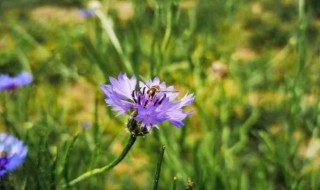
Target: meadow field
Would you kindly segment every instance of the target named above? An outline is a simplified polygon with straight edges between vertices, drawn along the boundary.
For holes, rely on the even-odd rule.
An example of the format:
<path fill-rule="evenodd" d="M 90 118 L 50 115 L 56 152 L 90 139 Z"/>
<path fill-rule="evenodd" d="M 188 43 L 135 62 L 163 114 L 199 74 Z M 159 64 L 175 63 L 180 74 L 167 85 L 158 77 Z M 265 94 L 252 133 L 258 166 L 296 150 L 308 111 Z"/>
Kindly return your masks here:
<path fill-rule="evenodd" d="M 81 189 L 108 190 L 178 190 L 182 189 L 191 190 L 320 190 L 320 0 L 225 0 L 103 0 L 99 1 L 79 0 L 0 0 L 0 189 L 29 190 Z M 163 84 L 157 89 L 157 76 Z"/>

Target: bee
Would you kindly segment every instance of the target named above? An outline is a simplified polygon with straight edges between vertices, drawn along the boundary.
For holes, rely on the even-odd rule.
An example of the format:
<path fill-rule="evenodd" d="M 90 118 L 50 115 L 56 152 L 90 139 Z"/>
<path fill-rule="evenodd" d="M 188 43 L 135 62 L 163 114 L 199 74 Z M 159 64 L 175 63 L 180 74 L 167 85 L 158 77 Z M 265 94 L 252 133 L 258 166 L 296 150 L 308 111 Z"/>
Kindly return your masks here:
<path fill-rule="evenodd" d="M 156 94 L 160 92 L 160 86 L 159 85 L 155 85 L 150 87 L 149 88 L 146 93 L 148 94 L 149 98 L 153 98 Z"/>
<path fill-rule="evenodd" d="M 8 155 L 9 154 L 5 151 L 0 151 L 0 158 L 7 157 Z"/>
<path fill-rule="evenodd" d="M 151 86 L 146 83 L 142 78 L 140 81 L 140 82 L 145 85 L 144 87 L 140 87 L 136 90 L 133 90 L 131 94 L 133 101 L 137 104 L 142 105 L 145 107 L 150 104 L 156 105 L 160 105 L 165 100 L 167 96 L 166 92 L 174 93 L 179 91 L 169 90 L 161 90 L 161 89 L 160 85 L 153 85 Z M 148 98 L 144 99 L 141 97 L 144 96 L 147 95 L 147 97 Z M 133 115 L 137 114 L 135 113 L 137 112 L 133 112 Z M 161 94 L 158 96 L 156 95 Z"/>
<path fill-rule="evenodd" d="M 159 85 L 155 85 L 151 86 L 147 85 L 145 81 L 141 80 L 142 83 L 148 88 L 146 92 L 147 96 L 148 94 L 149 99 L 153 99 L 155 96 L 161 92 L 168 92 L 175 93 L 179 91 L 167 91 L 161 90 Z M 143 87 L 142 92 L 144 95 L 145 91 L 145 87 Z"/>

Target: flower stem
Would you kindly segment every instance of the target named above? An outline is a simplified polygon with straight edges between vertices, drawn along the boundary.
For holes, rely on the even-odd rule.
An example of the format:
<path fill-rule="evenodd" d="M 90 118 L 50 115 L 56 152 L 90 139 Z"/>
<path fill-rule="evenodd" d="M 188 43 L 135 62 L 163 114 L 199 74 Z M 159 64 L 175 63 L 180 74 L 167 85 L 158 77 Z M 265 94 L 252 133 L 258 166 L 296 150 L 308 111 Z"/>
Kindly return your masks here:
<path fill-rule="evenodd" d="M 119 156 L 119 157 L 109 164 L 103 167 L 94 169 L 86 172 L 75 179 L 71 181 L 67 184 L 62 187 L 64 188 L 72 186 L 81 181 L 92 176 L 102 173 L 111 169 L 114 167 L 123 160 L 123 159 L 129 151 L 135 142 L 136 141 L 136 137 L 135 135 L 131 135 L 128 143 L 125 148 Z"/>

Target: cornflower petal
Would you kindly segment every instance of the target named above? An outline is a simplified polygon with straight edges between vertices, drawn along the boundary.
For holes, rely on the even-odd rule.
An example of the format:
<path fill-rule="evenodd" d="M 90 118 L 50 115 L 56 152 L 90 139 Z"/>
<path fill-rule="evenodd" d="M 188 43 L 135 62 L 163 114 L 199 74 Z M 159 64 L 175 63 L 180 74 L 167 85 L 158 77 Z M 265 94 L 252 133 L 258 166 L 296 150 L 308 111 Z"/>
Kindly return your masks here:
<path fill-rule="evenodd" d="M 189 105 L 193 102 L 195 97 L 193 93 L 191 94 L 186 94 L 180 101 L 180 108 L 184 106 L 188 106 Z"/>
<path fill-rule="evenodd" d="M 179 93 L 177 93 L 173 86 L 169 86 L 168 88 L 165 88 L 165 90 L 162 90 L 170 93 L 166 93 L 168 98 L 169 98 L 170 101 L 172 101 L 176 99 L 178 97 Z"/>
<path fill-rule="evenodd" d="M 131 79 L 128 78 L 126 74 L 120 74 L 117 79 L 116 79 L 112 77 L 109 78 L 111 85 L 100 85 L 100 87 L 103 91 L 106 97 L 105 101 L 108 105 L 113 106 L 113 110 L 118 112 L 117 116 L 118 115 L 121 115 L 125 113 L 125 112 L 130 109 L 134 107 L 133 102 L 132 92 L 134 91 L 136 83 L 136 79 L 134 75 Z"/>
<path fill-rule="evenodd" d="M 112 88 L 113 92 L 116 93 L 122 98 L 132 99 L 131 94 L 133 90 L 135 90 L 136 83 L 136 79 L 134 75 L 131 79 L 128 78 L 126 74 L 121 74 L 118 76 L 118 80 L 112 77 L 109 78 Z"/>
<path fill-rule="evenodd" d="M 18 75 L 17 75 L 16 79 L 18 84 L 22 85 L 20 86 L 24 85 L 27 85 L 31 83 L 33 79 L 31 74 L 25 71 L 23 71 Z"/>
<path fill-rule="evenodd" d="M 152 80 L 147 80 L 144 82 L 145 81 L 140 81 L 139 83 L 139 87 L 143 88 L 144 87 L 151 88 L 149 87 L 156 86 L 160 86 L 161 89 L 165 89 L 166 85 L 165 82 L 162 82 L 160 85 L 160 81 L 159 77 L 156 77 Z"/>
<path fill-rule="evenodd" d="M 159 106 L 153 106 L 153 105 L 146 107 L 139 105 L 138 104 L 137 109 L 138 115 L 134 118 L 138 121 L 141 121 L 142 123 L 142 127 L 147 127 L 149 131 L 150 127 L 151 127 L 156 125 L 157 123 L 162 122 L 168 119 L 168 117 L 165 112 L 162 111 L 164 110 L 159 109 L 158 110 Z"/>

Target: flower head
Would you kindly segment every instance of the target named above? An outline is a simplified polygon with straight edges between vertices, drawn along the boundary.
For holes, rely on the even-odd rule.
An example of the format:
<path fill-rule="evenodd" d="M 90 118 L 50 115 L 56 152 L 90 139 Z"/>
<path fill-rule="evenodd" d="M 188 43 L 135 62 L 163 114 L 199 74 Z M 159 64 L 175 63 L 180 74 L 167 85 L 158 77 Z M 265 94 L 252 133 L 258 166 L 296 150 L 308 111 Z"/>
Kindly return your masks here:
<path fill-rule="evenodd" d="M 8 171 L 12 171 L 13 170 L 21 164 L 24 160 L 27 154 L 27 149 L 22 141 L 21 141 L 13 136 L 10 135 L 5 133 L 0 133 L 0 177 L 7 173 Z"/>
<path fill-rule="evenodd" d="M 113 107 L 113 110 L 118 112 L 118 116 L 126 112 L 131 110 L 133 119 L 137 122 L 140 127 L 145 128 L 148 132 L 153 127 L 157 127 L 158 122 L 168 121 L 177 127 L 183 126 L 183 120 L 192 113 L 191 112 L 187 112 L 182 109 L 183 107 L 191 104 L 194 100 L 194 94 L 186 94 L 182 99 L 177 101 L 175 100 L 179 93 L 171 86 L 167 87 L 165 82 L 160 82 L 160 78 L 156 77 L 152 80 L 144 82 L 140 81 L 137 87 L 137 80 L 135 76 L 128 78 L 126 74 L 120 74 L 117 79 L 110 77 L 110 85 L 100 85 L 104 93 L 106 98 L 105 100 L 108 105 Z"/>
<path fill-rule="evenodd" d="M 31 74 L 25 71 L 22 71 L 21 73 L 14 77 L 8 76 L 10 75 L 0 74 L 0 91 L 2 90 L 11 89 L 18 88 L 16 87 L 27 85 L 31 83 L 33 79 Z"/>

